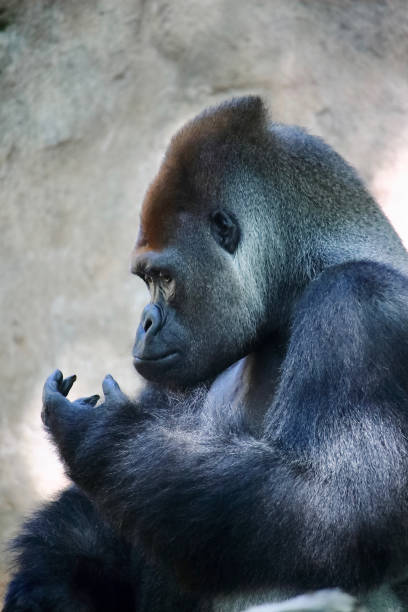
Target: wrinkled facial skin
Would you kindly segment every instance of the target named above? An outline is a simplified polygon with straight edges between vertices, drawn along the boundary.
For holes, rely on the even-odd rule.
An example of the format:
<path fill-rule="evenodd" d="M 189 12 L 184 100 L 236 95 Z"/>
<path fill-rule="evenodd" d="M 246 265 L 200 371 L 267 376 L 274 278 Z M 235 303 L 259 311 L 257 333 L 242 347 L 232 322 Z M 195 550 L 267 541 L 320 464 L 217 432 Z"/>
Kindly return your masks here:
<path fill-rule="evenodd" d="M 142 210 L 139 237 L 132 257 L 132 271 L 144 279 L 150 292 L 151 301 L 144 309 L 137 332 L 133 353 L 135 369 L 146 379 L 178 387 L 186 387 L 210 380 L 225 368 L 248 352 L 255 326 L 246 302 L 245 291 L 234 259 L 243 239 L 242 229 L 233 211 L 224 206 L 221 200 L 203 189 L 187 190 L 185 176 L 174 166 L 164 165 L 148 192 Z"/>

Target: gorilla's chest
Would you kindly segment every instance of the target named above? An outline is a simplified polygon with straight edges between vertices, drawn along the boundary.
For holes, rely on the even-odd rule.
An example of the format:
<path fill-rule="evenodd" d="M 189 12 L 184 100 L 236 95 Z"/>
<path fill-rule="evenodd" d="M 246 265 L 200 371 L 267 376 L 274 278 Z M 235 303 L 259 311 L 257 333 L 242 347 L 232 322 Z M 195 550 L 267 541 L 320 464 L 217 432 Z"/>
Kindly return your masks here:
<path fill-rule="evenodd" d="M 221 597 L 216 598 L 213 602 L 212 612 L 242 612 L 253 606 L 269 603 L 279 602 L 289 598 L 293 593 L 286 592 L 280 589 L 270 589 L 272 590 L 261 591 L 257 591 L 253 593 L 238 594 Z"/>
<path fill-rule="evenodd" d="M 293 602 L 293 606 L 289 605 L 292 600 L 287 600 L 295 594 L 283 590 L 276 589 L 268 591 L 258 591 L 251 594 L 239 594 L 216 598 L 213 602 L 212 612 L 244 612 L 254 606 L 262 606 L 262 612 L 322 612 L 329 609 L 333 612 L 353 612 L 356 608 L 351 604 L 350 610 L 344 601 L 342 594 L 339 595 L 333 591 L 329 601 L 324 605 L 319 597 L 320 593 L 316 595 L 316 600 L 305 601 L 301 602 L 307 605 L 301 605 L 298 597 Z M 384 586 L 358 599 L 358 608 L 367 612 L 406 612 L 408 609 L 388 586 Z M 262 604 L 275 604 L 266 610 Z M 336 597 L 340 598 L 336 605 Z"/>

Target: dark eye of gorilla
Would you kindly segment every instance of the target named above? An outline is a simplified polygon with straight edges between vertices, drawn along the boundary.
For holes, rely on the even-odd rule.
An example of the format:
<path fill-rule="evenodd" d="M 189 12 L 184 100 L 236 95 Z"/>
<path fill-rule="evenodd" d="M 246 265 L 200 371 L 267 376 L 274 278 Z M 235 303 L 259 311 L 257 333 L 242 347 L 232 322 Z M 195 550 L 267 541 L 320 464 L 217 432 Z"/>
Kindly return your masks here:
<path fill-rule="evenodd" d="M 237 220 L 235 218 L 231 213 L 221 210 L 217 210 L 211 214 L 210 218 L 211 222 L 211 230 L 214 237 L 218 244 L 231 254 L 234 253 L 238 245 L 240 237 L 240 231 Z"/>

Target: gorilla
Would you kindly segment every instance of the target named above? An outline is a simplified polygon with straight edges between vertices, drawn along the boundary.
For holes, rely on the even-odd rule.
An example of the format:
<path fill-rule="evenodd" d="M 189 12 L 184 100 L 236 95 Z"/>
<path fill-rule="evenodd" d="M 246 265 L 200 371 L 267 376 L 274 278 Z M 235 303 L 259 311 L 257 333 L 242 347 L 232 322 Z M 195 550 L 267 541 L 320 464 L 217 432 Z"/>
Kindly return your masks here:
<path fill-rule="evenodd" d="M 139 233 L 132 258 L 132 271 L 145 281 L 152 299 L 143 311 L 133 350 L 134 367 L 148 381 L 137 399 L 129 399 L 110 375 L 103 380 L 104 402 L 98 405 L 98 395 L 70 402 L 67 397 L 75 379 L 56 370 L 44 384 L 42 419 L 74 484 L 28 520 L 14 543 L 16 568 L 6 596 L 5 611 L 240 611 L 251 602 L 270 601 L 321 588 L 338 587 L 358 597 L 370 610 L 408 610 L 408 255 L 398 237 L 351 167 L 327 145 L 299 128 L 270 122 L 260 98 L 243 96 L 205 111 L 176 133 L 143 203 Z"/>

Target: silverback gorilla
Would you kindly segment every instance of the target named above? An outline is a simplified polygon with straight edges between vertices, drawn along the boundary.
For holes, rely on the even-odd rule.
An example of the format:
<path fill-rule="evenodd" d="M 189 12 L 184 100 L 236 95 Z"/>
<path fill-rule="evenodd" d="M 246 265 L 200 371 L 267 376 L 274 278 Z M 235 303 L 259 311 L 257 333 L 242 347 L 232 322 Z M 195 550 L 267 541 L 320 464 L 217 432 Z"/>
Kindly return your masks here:
<path fill-rule="evenodd" d="M 258 602 L 324 587 L 339 587 L 359 597 L 371 610 L 407 610 L 408 506 L 408 255 L 394 231 L 354 172 L 331 148 L 301 129 L 269 122 L 259 97 L 243 97 L 205 111 L 176 134 L 144 201 L 132 268 L 147 283 L 152 301 L 144 308 L 134 347 L 134 367 L 148 382 L 137 400 L 129 400 L 110 375 L 103 380 L 104 402 L 96 407 L 98 395 L 70 402 L 66 397 L 75 379 L 56 371 L 45 382 L 42 417 L 74 484 L 29 520 L 14 544 L 17 569 L 6 596 L 5 611 L 178 611 L 241 610 L 246 597 Z"/>

